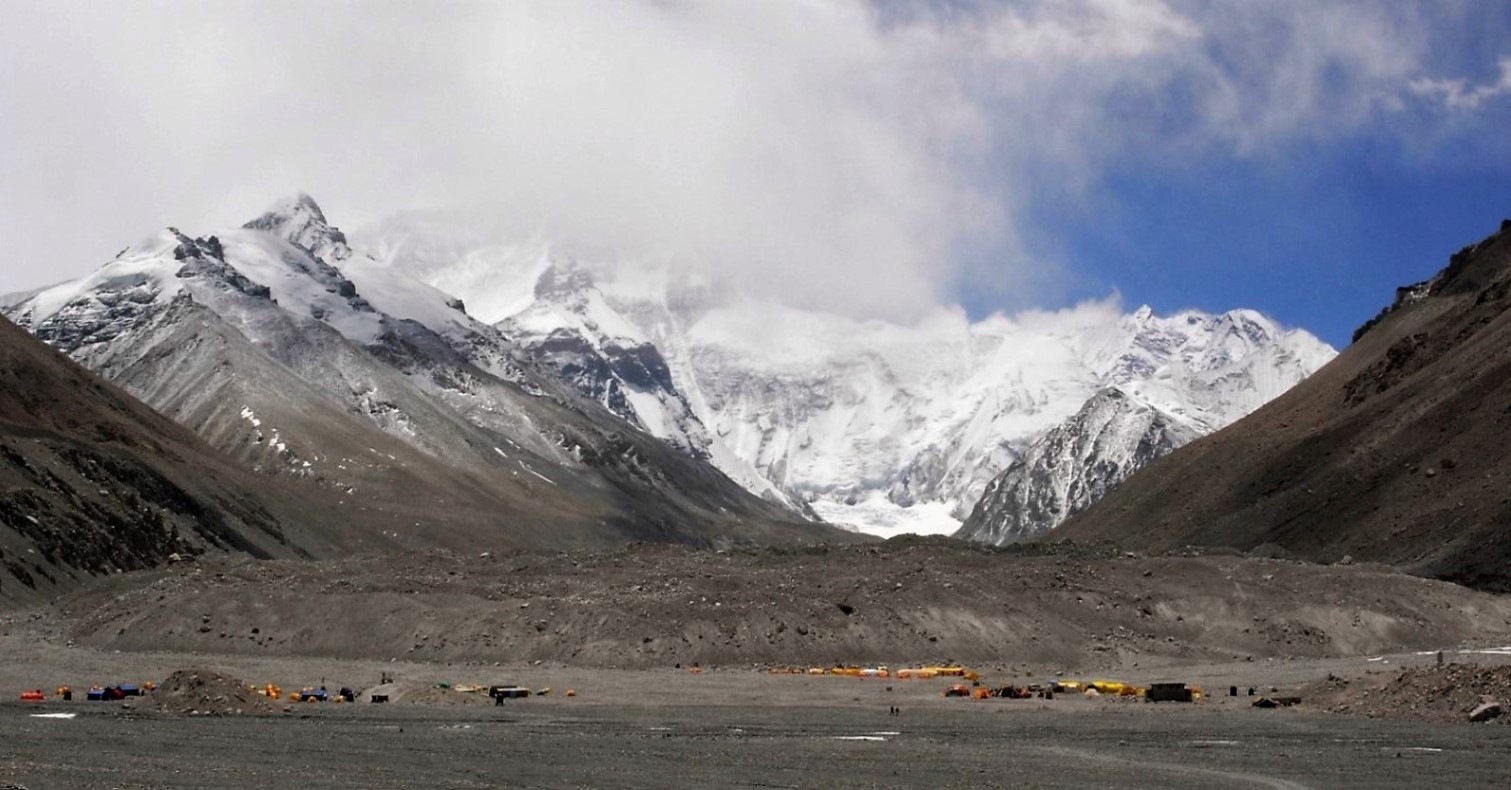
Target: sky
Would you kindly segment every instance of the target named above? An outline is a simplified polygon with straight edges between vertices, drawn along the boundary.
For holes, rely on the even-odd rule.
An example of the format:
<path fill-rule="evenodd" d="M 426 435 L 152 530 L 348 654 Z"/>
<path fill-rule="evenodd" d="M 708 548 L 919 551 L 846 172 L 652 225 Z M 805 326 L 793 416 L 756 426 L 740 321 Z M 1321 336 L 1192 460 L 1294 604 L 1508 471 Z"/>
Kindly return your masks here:
<path fill-rule="evenodd" d="M 562 0 L 478 2 L 89 2 L 8 0 L 0 51 L 0 293 L 76 278 L 165 224 L 201 234 L 242 223 L 288 192 L 310 192 L 335 223 L 352 230 L 401 210 L 465 210 L 500 234 L 554 239 L 621 257 L 659 256 L 717 275 L 756 295 L 859 317 L 912 321 L 943 305 L 962 305 L 972 314 L 1066 306 L 1115 294 L 1128 309 L 1147 302 L 1158 310 L 1255 308 L 1340 346 L 1404 284 L 1431 276 L 1454 251 L 1493 232 L 1511 208 L 1511 6 L 1497 0 L 1314 2 L 1302 0 L 763 0 Z"/>

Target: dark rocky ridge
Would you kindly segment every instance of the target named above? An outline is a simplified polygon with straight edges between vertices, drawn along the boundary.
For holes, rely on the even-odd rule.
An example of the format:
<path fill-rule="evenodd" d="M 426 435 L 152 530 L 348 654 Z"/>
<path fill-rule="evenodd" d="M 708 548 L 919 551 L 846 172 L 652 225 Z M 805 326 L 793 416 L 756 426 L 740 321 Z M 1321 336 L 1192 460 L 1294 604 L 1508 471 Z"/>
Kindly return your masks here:
<path fill-rule="evenodd" d="M 1511 388 L 1511 222 L 1494 235 L 1453 255 L 1448 266 L 1429 281 L 1400 290 L 1396 304 L 1361 329 L 1354 344 L 1316 374 L 1252 415 L 1147 467 L 1095 506 L 1051 534 L 1059 540 L 1113 540 L 1132 549 L 1153 550 L 1190 544 L 1267 550 L 1323 561 L 1372 560 L 1392 563 L 1418 573 L 1500 591 L 1511 589 Z"/>

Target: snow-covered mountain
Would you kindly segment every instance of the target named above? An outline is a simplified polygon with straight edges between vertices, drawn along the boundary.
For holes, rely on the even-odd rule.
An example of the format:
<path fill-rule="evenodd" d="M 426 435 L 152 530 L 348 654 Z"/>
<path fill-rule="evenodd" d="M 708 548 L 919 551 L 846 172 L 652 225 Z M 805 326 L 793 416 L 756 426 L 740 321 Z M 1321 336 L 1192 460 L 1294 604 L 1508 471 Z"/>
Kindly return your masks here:
<path fill-rule="evenodd" d="M 375 527 L 400 545 L 596 546 L 628 539 L 676 540 L 707 545 L 829 533 L 753 496 L 692 455 L 635 430 L 520 354 L 503 332 L 468 315 L 460 301 L 354 249 L 308 196 L 301 195 L 282 201 L 244 226 L 198 238 L 170 228 L 128 248 L 88 277 L 43 290 L 6 309 L 17 323 L 258 470 L 337 491 L 351 508 L 372 512 Z M 630 350 L 613 375 L 656 377 L 654 360 Z"/>
<path fill-rule="evenodd" d="M 1000 545 L 1031 539 L 1045 532 L 1094 503 L 1139 468 L 1206 433 L 1202 426 L 1168 413 L 1115 387 L 1096 392 L 1077 413 L 1032 444 L 1025 453 L 989 484 L 956 536 L 970 540 Z"/>
<path fill-rule="evenodd" d="M 1334 350 L 1304 331 L 1284 329 L 1256 312 L 1241 309 L 1218 315 L 1189 311 L 1159 317 L 1147 308 L 1124 314 L 1114 301 L 1089 303 L 1073 309 L 971 320 L 959 309 L 940 309 L 913 325 L 866 321 L 743 298 L 708 280 L 661 265 L 619 262 L 585 264 L 548 243 L 482 244 L 433 218 L 408 214 L 359 233 L 359 246 L 373 250 L 379 262 L 416 275 L 465 301 L 475 316 L 497 325 L 588 394 L 647 431 L 705 457 L 746 488 L 778 501 L 807 505 L 827 520 L 873 532 L 954 532 L 992 481 L 1046 434 L 1075 416 L 1095 393 L 1113 386 L 1202 434 L 1222 427 L 1284 391 L 1334 356 Z M 625 349 L 655 361 L 665 377 L 624 374 Z"/>

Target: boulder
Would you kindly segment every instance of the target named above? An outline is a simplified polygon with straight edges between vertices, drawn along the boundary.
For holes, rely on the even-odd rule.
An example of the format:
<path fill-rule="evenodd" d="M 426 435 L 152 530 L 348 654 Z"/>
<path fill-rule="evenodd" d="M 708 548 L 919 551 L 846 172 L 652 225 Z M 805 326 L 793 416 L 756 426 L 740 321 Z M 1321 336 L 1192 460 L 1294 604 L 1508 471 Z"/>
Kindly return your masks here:
<path fill-rule="evenodd" d="M 1502 705 L 1497 701 L 1488 701 L 1473 709 L 1469 714 L 1469 721 L 1477 723 L 1490 721 L 1500 716 L 1503 711 Z"/>

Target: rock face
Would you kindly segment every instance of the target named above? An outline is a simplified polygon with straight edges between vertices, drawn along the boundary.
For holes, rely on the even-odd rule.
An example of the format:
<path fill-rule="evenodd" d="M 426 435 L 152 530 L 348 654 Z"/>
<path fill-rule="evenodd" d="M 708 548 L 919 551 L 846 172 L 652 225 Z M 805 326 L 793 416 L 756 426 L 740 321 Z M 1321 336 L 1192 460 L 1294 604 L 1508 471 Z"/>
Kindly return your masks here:
<path fill-rule="evenodd" d="M 1114 387 L 1097 392 L 1076 414 L 1033 444 L 1022 456 L 990 484 L 956 537 L 1000 545 L 1036 538 L 1091 505 L 1143 466 L 1202 435 L 1201 427 L 1159 409 Z"/>
<path fill-rule="evenodd" d="M 1205 433 L 1228 423 L 1284 391 L 1332 357 L 1333 350 L 1305 332 L 1285 329 L 1251 310 L 1157 316 L 1147 307 L 1125 314 L 1114 304 L 1091 304 L 1060 312 L 970 320 L 959 309 L 940 309 L 911 325 L 866 321 L 741 298 L 711 280 L 649 264 L 591 265 L 547 244 L 488 245 L 449 226 L 402 216 L 355 236 L 358 246 L 379 251 L 377 260 L 452 293 L 587 395 L 647 432 L 708 460 L 748 489 L 776 502 L 810 506 L 826 519 L 885 535 L 895 531 L 954 532 L 991 482 L 1047 433 L 1074 416 L 1097 391 L 1114 386 Z M 635 378 L 635 365 L 624 371 L 615 348 L 657 352 L 668 376 Z"/>
<path fill-rule="evenodd" d="M 797 513 L 752 496 L 698 458 L 637 431 L 600 405 L 615 398 L 590 399 L 520 354 L 504 333 L 463 313 L 459 301 L 356 252 L 308 195 L 282 201 L 244 226 L 197 238 L 171 228 L 127 249 L 87 278 L 38 292 L 8 309 L 22 326 L 268 477 L 305 481 L 372 522 L 377 532 L 400 545 L 477 549 L 606 545 L 631 538 L 713 545 L 835 535 L 839 531 L 803 521 Z M 606 352 L 624 380 L 650 385 L 665 377 L 664 367 L 644 349 L 621 345 Z"/>
<path fill-rule="evenodd" d="M 707 460 L 712 439 L 674 380 L 670 367 L 656 345 L 641 338 L 641 331 L 622 318 L 597 288 L 590 274 L 570 259 L 553 260 L 538 276 L 531 307 L 499 323 L 500 328 L 524 346 L 535 360 L 547 367 L 583 395 L 599 403 L 615 415 L 694 457 Z"/>
<path fill-rule="evenodd" d="M 1244 420 L 1157 461 L 1055 533 L 1067 539 L 1114 540 L 1132 549 L 1153 551 L 1191 544 L 1251 549 L 1268 544 L 1297 557 L 1324 561 L 1353 560 L 1395 563 L 1416 572 L 1498 590 L 1511 590 L 1510 500 L 1503 493 L 1511 486 L 1511 297 L 1511 230 L 1503 230 L 1453 255 L 1447 267 L 1425 283 L 1402 289 L 1397 304 L 1365 327 L 1354 344 L 1315 375 Z"/>

